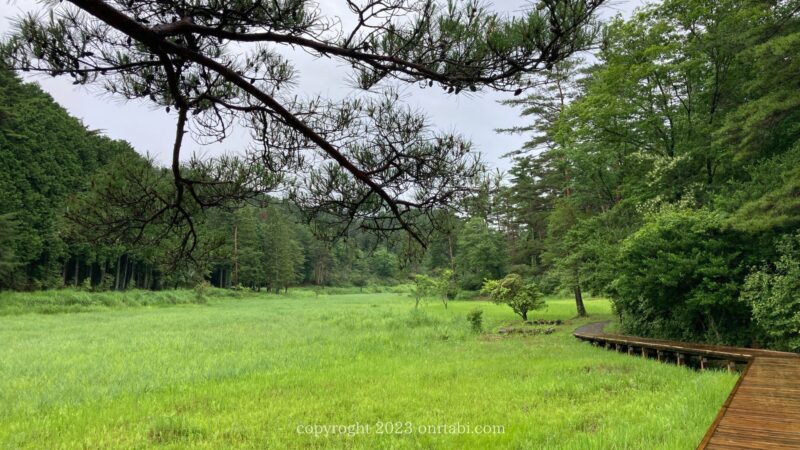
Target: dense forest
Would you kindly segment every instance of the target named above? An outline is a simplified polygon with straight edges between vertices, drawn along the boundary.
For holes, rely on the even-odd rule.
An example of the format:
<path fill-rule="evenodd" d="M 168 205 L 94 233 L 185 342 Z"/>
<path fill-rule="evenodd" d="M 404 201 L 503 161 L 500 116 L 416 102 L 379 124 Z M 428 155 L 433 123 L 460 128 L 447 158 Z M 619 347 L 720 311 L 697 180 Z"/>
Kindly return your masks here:
<path fill-rule="evenodd" d="M 0 202 L 0 287 L 29 290 L 72 286 L 96 289 L 155 289 L 192 286 L 205 279 L 218 286 L 230 287 L 238 285 L 279 289 L 298 284 L 343 285 L 396 282 L 402 275 L 394 242 L 383 242 L 380 246 L 374 237 L 360 235 L 335 243 L 316 239 L 285 202 L 264 198 L 240 209 L 211 211 L 199 221 L 205 249 L 189 261 L 174 261 L 170 240 L 159 246 L 148 245 L 146 239 L 136 242 L 135 236 L 125 235 L 104 236 L 83 225 L 87 215 L 99 212 L 91 207 L 101 194 L 113 188 L 135 189 L 126 183 L 131 172 L 146 171 L 159 178 L 165 171 L 138 154 L 125 142 L 112 140 L 88 129 L 64 110 L 34 84 L 24 83 L 8 69 L 0 72 L 0 187 L 4 193 Z"/>
<path fill-rule="evenodd" d="M 157 289 L 193 286 L 205 280 L 216 286 L 279 290 L 298 285 L 366 287 L 371 284 L 391 284 L 407 281 L 412 273 L 450 268 L 463 267 L 465 288 L 477 291 L 484 278 L 501 276 L 505 269 L 505 251 L 501 235 L 481 220 L 464 221 L 452 216 L 452 231 L 441 239 L 437 238 L 429 251 L 421 255 L 400 232 L 386 240 L 364 232 L 353 232 L 337 240 L 320 238 L 293 205 L 279 198 L 260 197 L 240 207 L 196 212 L 202 248 L 190 257 L 176 260 L 174 240 L 165 240 L 154 246 L 145 238 L 124 233 L 109 235 L 95 232 L 90 225 L 92 216 L 110 213 L 106 195 L 116 191 L 134 192 L 143 172 L 154 178 L 168 179 L 170 173 L 134 151 L 126 142 L 112 140 L 88 129 L 71 116 L 36 85 L 23 82 L 7 68 L 1 71 L 0 156 L 3 196 L 0 206 L 0 227 L 4 231 L 0 240 L 0 288 L 28 290 L 58 288 L 68 286 L 98 290 Z M 119 217 L 131 216 L 131 211 L 119 211 Z"/>
<path fill-rule="evenodd" d="M 516 153 L 509 186 L 499 189 L 492 221 L 509 242 L 511 265 L 527 265 L 543 286 L 569 288 L 579 297 L 582 290 L 610 295 L 625 331 L 640 335 L 799 349 L 800 299 L 798 228 L 800 221 L 800 51 L 800 23 L 797 2 L 723 0 L 714 2 L 668 0 L 641 9 L 629 20 L 615 19 L 608 24 L 594 62 L 569 61 L 552 71 L 549 81 L 534 96 L 510 101 L 531 118 L 531 127 L 505 131 L 529 133 L 532 137 L 526 148 Z"/>
<path fill-rule="evenodd" d="M 642 8 L 627 21 L 617 17 L 605 25 L 597 50 L 583 60 L 573 56 L 550 67 L 532 93 L 505 102 L 520 109 L 531 126 L 497 131 L 529 135 L 527 147 L 509 152 L 514 165 L 507 174 L 484 174 L 478 190 L 455 210 L 440 211 L 438 231 L 424 250 L 401 231 L 378 237 L 360 229 L 328 240 L 295 204 L 279 196 L 257 196 L 236 207 L 191 210 L 199 248 L 189 256 L 176 253 L 169 223 L 113 235 L 93 232 L 92 219 L 125 218 L 124 200 L 109 210 L 103 202 L 113 191 L 135 192 L 141 179 L 149 178 L 154 186 L 170 183 L 170 172 L 136 153 L 129 145 L 90 131 L 34 85 L 21 82 L 10 70 L 0 71 L 0 224 L 0 288 L 37 289 L 73 286 L 89 289 L 160 289 L 194 285 L 206 281 L 221 287 L 279 290 L 300 284 L 361 286 L 411 281 L 413 274 L 452 271 L 462 291 L 477 292 L 485 281 L 513 273 L 534 281 L 542 292 L 574 295 L 578 314 L 582 314 L 584 293 L 611 297 L 624 330 L 638 335 L 800 350 L 800 143 L 800 4 L 795 1 L 727 0 L 713 2 L 668 0 Z"/>

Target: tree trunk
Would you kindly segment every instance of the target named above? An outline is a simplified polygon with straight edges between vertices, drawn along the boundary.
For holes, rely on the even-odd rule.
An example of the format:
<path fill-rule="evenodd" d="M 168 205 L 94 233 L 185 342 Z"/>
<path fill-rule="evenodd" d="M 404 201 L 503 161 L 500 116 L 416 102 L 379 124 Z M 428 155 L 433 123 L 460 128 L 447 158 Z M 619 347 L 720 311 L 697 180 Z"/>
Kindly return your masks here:
<path fill-rule="evenodd" d="M 521 312 L 521 316 L 524 322 L 528 320 L 527 315 L 527 310 L 525 310 Z"/>
<path fill-rule="evenodd" d="M 453 247 L 453 243 L 452 232 L 451 232 L 449 233 L 448 234 L 448 243 L 450 268 L 455 272 L 454 252 Z"/>
<path fill-rule="evenodd" d="M 127 255 L 123 255 L 124 264 L 121 271 L 120 290 L 126 290 L 128 271 L 128 259 Z"/>
<path fill-rule="evenodd" d="M 584 304 L 580 285 L 576 285 L 574 289 L 575 299 L 577 310 L 578 316 L 582 317 L 587 316 L 587 313 Z"/>
<path fill-rule="evenodd" d="M 232 281 L 234 286 L 237 286 L 239 283 L 239 277 L 238 254 L 238 225 L 234 224 L 234 231 L 233 254 L 233 274 Z"/>
<path fill-rule="evenodd" d="M 116 267 L 116 272 L 114 289 L 115 291 L 119 291 L 120 287 L 120 272 L 122 259 L 122 255 L 119 255 Z"/>
<path fill-rule="evenodd" d="M 129 271 L 125 281 L 125 287 L 127 291 L 127 289 L 131 281 L 134 283 L 134 289 L 136 288 L 134 274 L 135 276 L 135 268 L 136 264 L 134 260 L 134 262 L 128 265 Z"/>
<path fill-rule="evenodd" d="M 76 255 L 75 262 L 74 279 L 74 283 L 75 287 L 78 287 L 79 283 L 79 277 L 80 259 Z"/>
<path fill-rule="evenodd" d="M 130 280 L 133 284 L 133 288 L 135 289 L 138 287 L 137 282 L 136 263 L 135 260 L 131 266 Z"/>

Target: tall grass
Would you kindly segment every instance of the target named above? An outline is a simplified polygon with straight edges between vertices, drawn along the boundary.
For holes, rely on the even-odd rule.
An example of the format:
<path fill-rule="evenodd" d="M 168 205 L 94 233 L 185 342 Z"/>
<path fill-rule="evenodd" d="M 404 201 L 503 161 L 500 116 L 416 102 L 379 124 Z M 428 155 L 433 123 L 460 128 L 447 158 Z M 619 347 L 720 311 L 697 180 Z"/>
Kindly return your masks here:
<path fill-rule="evenodd" d="M 59 313 L 89 312 L 112 308 L 190 304 L 205 304 L 208 300 L 207 295 L 198 295 L 191 291 L 184 290 L 148 291 L 135 290 L 120 292 L 90 292 L 71 289 L 31 292 L 0 292 L 0 315 L 8 315 L 28 313 L 54 314 Z M 210 295 L 220 298 L 220 293 L 210 291 Z"/>
<path fill-rule="evenodd" d="M 109 309 L 83 314 L 33 314 L 0 316 L 0 448 L 478 448 L 668 448 L 694 448 L 735 382 L 735 376 L 720 372 L 700 372 L 606 351 L 578 342 L 569 333 L 586 320 L 573 319 L 574 305 L 569 301 L 555 300 L 531 318 L 568 320 L 555 334 L 524 337 L 501 337 L 496 330 L 518 320 L 507 307 L 480 302 L 429 303 L 414 311 L 414 299 L 399 294 L 319 295 L 297 292 L 288 296 L 249 295 L 233 300 L 212 292 L 203 307 L 176 307 Z M 454 425 L 502 425 L 504 432 L 491 434 L 419 432 L 421 426 Z M 349 425 L 370 424 L 367 433 L 298 433 L 298 427 L 320 425 Z M 412 423 L 413 433 L 377 434 L 376 423 Z M 591 321 L 611 318 L 607 301 L 587 301 Z M 483 311 L 485 334 L 475 333 L 465 316 L 476 306 Z"/>

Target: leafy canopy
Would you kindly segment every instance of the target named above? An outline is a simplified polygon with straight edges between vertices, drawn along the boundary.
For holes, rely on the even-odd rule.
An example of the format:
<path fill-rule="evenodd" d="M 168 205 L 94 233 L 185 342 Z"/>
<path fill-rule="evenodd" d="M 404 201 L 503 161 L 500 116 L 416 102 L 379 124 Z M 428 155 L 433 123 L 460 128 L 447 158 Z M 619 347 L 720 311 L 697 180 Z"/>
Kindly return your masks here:
<path fill-rule="evenodd" d="M 546 303 L 543 298 L 535 283 L 531 282 L 526 282 L 520 275 L 514 274 L 510 274 L 502 279 L 492 280 L 486 280 L 483 285 L 481 292 L 489 297 L 494 303 L 507 305 L 524 320 L 527 320 L 527 315 L 529 311 L 542 309 L 546 307 Z"/>

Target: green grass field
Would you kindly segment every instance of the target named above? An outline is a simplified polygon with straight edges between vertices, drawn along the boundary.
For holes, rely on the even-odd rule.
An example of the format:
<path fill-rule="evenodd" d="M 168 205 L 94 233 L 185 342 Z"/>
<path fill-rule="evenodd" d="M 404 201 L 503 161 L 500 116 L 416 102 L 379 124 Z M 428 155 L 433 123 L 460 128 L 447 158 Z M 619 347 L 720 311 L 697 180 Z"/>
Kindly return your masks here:
<path fill-rule="evenodd" d="M 720 372 L 699 372 L 598 349 L 576 340 L 569 333 L 585 320 L 571 320 L 550 335 L 501 337 L 491 332 L 517 320 L 509 308 L 481 302 L 452 302 L 446 311 L 441 303 L 430 302 L 414 313 L 412 298 L 399 294 L 320 295 L 300 291 L 289 296 L 243 295 L 239 298 L 213 297 L 204 304 L 178 304 L 166 307 L 102 308 L 83 313 L 23 314 L 18 300 L 11 315 L 0 316 L 0 447 L 7 448 L 442 448 L 691 449 L 697 444 L 735 382 L 735 376 Z M 532 313 L 530 318 L 571 319 L 575 306 L 568 300 L 551 300 L 547 310 Z M 468 311 L 477 306 L 484 310 L 485 335 L 474 334 L 465 318 Z M 610 318 L 608 301 L 588 301 L 591 322 Z M 13 294 L 6 294 L 0 302 L 13 303 Z"/>

